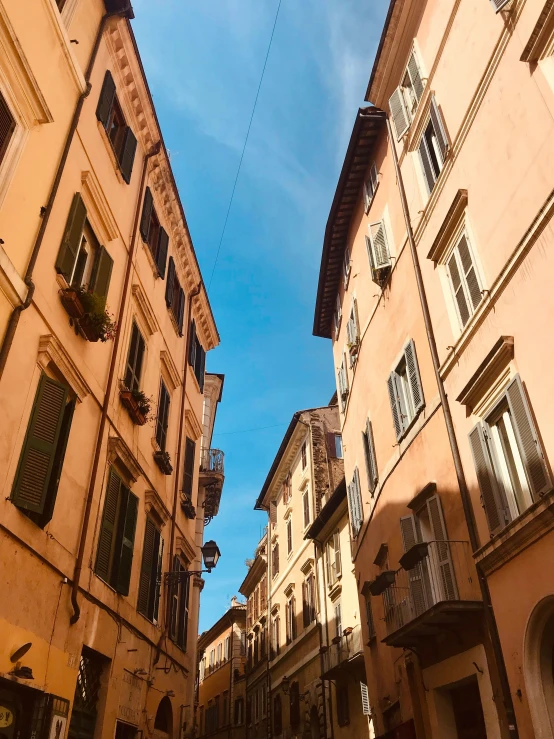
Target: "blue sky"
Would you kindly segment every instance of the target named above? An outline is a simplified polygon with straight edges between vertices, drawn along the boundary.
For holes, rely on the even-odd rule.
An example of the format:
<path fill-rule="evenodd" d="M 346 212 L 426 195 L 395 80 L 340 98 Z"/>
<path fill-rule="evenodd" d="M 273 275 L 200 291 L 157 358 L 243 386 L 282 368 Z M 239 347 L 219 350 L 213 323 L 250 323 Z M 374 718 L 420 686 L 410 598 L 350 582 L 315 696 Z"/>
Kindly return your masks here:
<path fill-rule="evenodd" d="M 357 109 L 362 102 L 389 0 L 282 0 L 281 10 L 226 233 L 209 293 L 222 344 L 208 355 L 208 370 L 226 374 L 223 399 L 218 412 L 213 446 L 225 451 L 226 476 L 219 516 L 206 528 L 206 538 L 215 538 L 223 554 L 216 570 L 207 576 L 201 600 L 200 631 L 208 628 L 225 611 L 246 573 L 245 559 L 251 557 L 265 523 L 265 515 L 252 509 L 294 410 L 327 404 L 335 389 L 330 342 L 312 337 L 312 324 L 324 229 Z M 133 24 L 205 281 L 209 281 L 279 0 L 133 0 L 136 18 Z M 235 432 L 272 426 L 264 430 L 242 433 Z"/>

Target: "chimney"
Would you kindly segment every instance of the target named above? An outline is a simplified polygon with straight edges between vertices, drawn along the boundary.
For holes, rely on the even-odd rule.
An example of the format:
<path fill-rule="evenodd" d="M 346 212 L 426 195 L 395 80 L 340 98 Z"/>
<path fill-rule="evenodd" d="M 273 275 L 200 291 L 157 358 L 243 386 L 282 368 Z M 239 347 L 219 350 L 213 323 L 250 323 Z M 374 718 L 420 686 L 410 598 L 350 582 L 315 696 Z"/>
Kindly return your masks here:
<path fill-rule="evenodd" d="M 234 608 L 238 606 L 239 604 L 238 600 L 236 595 L 233 595 L 231 599 L 231 608 Z"/>

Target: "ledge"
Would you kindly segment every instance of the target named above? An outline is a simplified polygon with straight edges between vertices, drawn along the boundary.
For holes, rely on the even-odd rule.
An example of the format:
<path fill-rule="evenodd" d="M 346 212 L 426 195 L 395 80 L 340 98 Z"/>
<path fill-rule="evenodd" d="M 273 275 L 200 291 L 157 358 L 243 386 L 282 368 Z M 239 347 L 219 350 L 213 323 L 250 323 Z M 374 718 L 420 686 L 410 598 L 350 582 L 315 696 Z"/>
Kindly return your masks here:
<path fill-rule="evenodd" d="M 147 329 L 149 337 L 158 331 L 158 325 L 153 311 L 149 303 L 147 296 L 141 286 L 137 283 L 132 285 L 132 293 L 136 307 L 141 316 L 142 322 Z"/>
<path fill-rule="evenodd" d="M 142 469 L 129 449 L 123 440 L 118 437 L 110 437 L 108 440 L 108 462 L 113 462 L 117 458 L 119 459 L 129 474 L 132 482 L 136 482 L 143 473 Z"/>
<path fill-rule="evenodd" d="M 78 402 L 82 402 L 86 396 L 90 394 L 91 390 L 85 379 L 61 343 L 52 334 L 46 334 L 39 337 L 39 345 L 37 363 L 44 370 L 51 361 L 57 367 L 77 397 Z"/>
<path fill-rule="evenodd" d="M 431 481 L 421 489 L 407 505 L 407 507 L 414 511 L 420 508 L 427 499 L 427 498 L 436 493 L 437 486 L 435 481 Z"/>
<path fill-rule="evenodd" d="M 145 493 L 145 510 L 147 515 L 153 510 L 163 526 L 164 526 L 170 517 L 170 513 L 162 500 L 155 490 L 147 490 Z"/>
<path fill-rule="evenodd" d="M 466 385 L 455 400 L 468 408 L 470 412 L 472 411 L 502 372 L 506 369 L 514 357 L 514 338 L 507 336 L 501 336 L 474 373 Z"/>
<path fill-rule="evenodd" d="M 436 237 L 426 257 L 436 263 L 440 261 L 447 247 L 449 241 L 460 222 L 468 203 L 468 194 L 467 190 L 459 189 L 456 194 Z"/>

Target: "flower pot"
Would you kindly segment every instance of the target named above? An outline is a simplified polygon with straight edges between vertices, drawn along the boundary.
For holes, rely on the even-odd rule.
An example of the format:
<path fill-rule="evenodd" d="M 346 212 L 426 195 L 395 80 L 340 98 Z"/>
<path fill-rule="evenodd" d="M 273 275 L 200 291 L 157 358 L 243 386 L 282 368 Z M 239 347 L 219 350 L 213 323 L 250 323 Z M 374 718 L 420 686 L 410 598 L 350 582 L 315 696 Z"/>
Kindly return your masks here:
<path fill-rule="evenodd" d="M 77 319 L 81 319 L 84 314 L 84 310 L 77 292 L 72 288 L 68 288 L 60 291 L 61 302 L 68 315 L 72 318 Z"/>
<path fill-rule="evenodd" d="M 358 355 L 359 351 L 359 345 L 360 344 L 356 343 L 349 346 L 349 352 L 351 357 L 354 357 Z"/>
<path fill-rule="evenodd" d="M 154 454 L 154 459 L 156 463 L 160 469 L 165 475 L 169 475 L 173 472 L 173 468 L 170 461 L 170 457 L 168 452 L 160 451 L 156 451 Z"/>
<path fill-rule="evenodd" d="M 86 339 L 90 342 L 97 342 L 101 339 L 101 335 L 98 328 L 92 320 L 90 314 L 84 314 L 79 320 L 79 325 L 81 332 Z"/>
<path fill-rule="evenodd" d="M 135 424 L 141 426 L 145 424 L 147 419 L 139 409 L 138 404 L 131 391 L 125 390 L 120 390 L 120 398 L 122 403 L 127 410 L 131 418 Z"/>

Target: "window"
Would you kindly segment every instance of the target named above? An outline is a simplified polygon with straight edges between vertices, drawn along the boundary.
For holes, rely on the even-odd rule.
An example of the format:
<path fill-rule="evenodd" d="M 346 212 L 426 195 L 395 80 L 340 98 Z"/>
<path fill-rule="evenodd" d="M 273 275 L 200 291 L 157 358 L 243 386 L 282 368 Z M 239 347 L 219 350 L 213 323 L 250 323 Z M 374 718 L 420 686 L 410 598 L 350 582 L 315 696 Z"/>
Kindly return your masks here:
<path fill-rule="evenodd" d="M 176 271 L 175 263 L 173 257 L 169 257 L 169 261 L 166 284 L 165 298 L 166 304 L 172 315 L 175 321 L 179 335 L 183 336 L 183 328 L 185 300 L 185 295 L 178 278 Z"/>
<path fill-rule="evenodd" d="M 447 262 L 447 270 L 458 315 L 462 328 L 464 327 L 479 305 L 482 299 L 482 295 L 478 277 L 466 234 L 464 233 L 460 238 Z"/>
<path fill-rule="evenodd" d="M 371 596 L 368 592 L 365 597 L 366 615 L 366 621 L 368 629 L 368 640 L 372 640 L 376 635 L 375 625 L 374 621 L 372 608 L 371 601 Z"/>
<path fill-rule="evenodd" d="M 282 706 L 281 697 L 279 694 L 275 696 L 273 704 L 273 727 L 274 735 L 281 735 L 283 727 L 282 724 Z"/>
<path fill-rule="evenodd" d="M 347 287 L 351 271 L 351 267 L 350 252 L 347 246 L 345 249 L 343 260 L 343 280 L 345 289 Z"/>
<path fill-rule="evenodd" d="M 218 667 L 220 665 L 222 661 L 223 647 L 222 643 L 217 644 L 217 663 Z"/>
<path fill-rule="evenodd" d="M 358 354 L 360 337 L 358 315 L 357 302 L 355 297 L 352 302 L 352 306 L 348 322 L 347 323 L 347 343 L 350 359 L 349 364 L 350 368 L 353 368 L 356 362 Z"/>
<path fill-rule="evenodd" d="M 124 382 L 126 388 L 131 391 L 138 391 L 140 387 L 141 374 L 145 349 L 145 342 L 138 328 L 137 324 L 133 321 L 131 335 Z"/>
<path fill-rule="evenodd" d="M 243 698 L 236 698 L 234 705 L 234 724 L 239 725 L 243 723 L 244 719 L 244 702 Z"/>
<path fill-rule="evenodd" d="M 358 468 L 356 466 L 352 480 L 347 487 L 347 494 L 349 507 L 349 511 L 352 534 L 355 538 L 358 534 L 364 519 L 363 508 L 363 504 L 361 496 L 361 491 Z"/>
<path fill-rule="evenodd" d="M 196 326 L 194 321 L 192 321 L 190 329 L 189 352 L 189 363 L 193 370 L 200 387 L 200 391 L 203 392 L 204 385 L 205 363 L 206 354 L 200 342 L 196 332 Z"/>
<path fill-rule="evenodd" d="M 290 472 L 285 478 L 283 482 L 283 503 L 287 506 L 292 496 L 292 484 Z"/>
<path fill-rule="evenodd" d="M 327 432 L 327 447 L 328 455 L 330 458 L 343 459 L 342 438 L 341 433 L 332 432 Z"/>
<path fill-rule="evenodd" d="M 267 714 L 267 691 L 266 686 L 264 683 L 261 688 L 261 714 L 263 718 L 265 718 Z"/>
<path fill-rule="evenodd" d="M 63 466 L 76 400 L 65 385 L 42 373 L 40 378 L 23 444 L 11 494 L 11 502 L 20 509 L 40 527 L 44 527 L 52 517 Z"/>
<path fill-rule="evenodd" d="M 310 523 L 310 508 L 309 495 L 309 491 L 307 488 L 303 494 L 303 510 L 304 528 L 308 527 Z"/>
<path fill-rule="evenodd" d="M 345 681 L 337 682 L 336 688 L 337 710 L 337 720 L 340 727 L 346 726 L 350 723 L 348 695 L 348 685 Z"/>
<path fill-rule="evenodd" d="M 82 728 L 86 726 L 90 736 L 94 736 L 98 713 L 97 707 L 105 671 L 108 667 L 109 661 L 100 654 L 83 645 L 79 666 L 69 728 L 69 736 L 82 736 Z"/>
<path fill-rule="evenodd" d="M 248 726 L 252 726 L 253 716 L 253 697 L 254 696 L 250 695 L 247 697 L 246 714 L 246 722 Z"/>
<path fill-rule="evenodd" d="M 112 467 L 109 473 L 106 489 L 103 515 L 100 530 L 95 568 L 96 574 L 122 595 L 128 595 L 131 574 L 138 509 L 138 499 L 124 484 L 121 478 Z"/>
<path fill-rule="evenodd" d="M 315 578 L 312 572 L 307 578 L 302 585 L 303 605 L 303 623 L 304 629 L 314 621 L 316 616 L 315 599 Z"/>
<path fill-rule="evenodd" d="M 163 379 L 160 382 L 160 388 L 156 426 L 156 442 L 162 451 L 166 450 L 167 431 L 168 425 L 170 402 L 170 396 Z"/>
<path fill-rule="evenodd" d="M 338 528 L 327 542 L 326 546 L 327 562 L 327 578 L 329 587 L 333 586 L 341 576 L 342 572 L 340 542 L 340 532 Z"/>
<path fill-rule="evenodd" d="M 241 630 L 240 635 L 240 655 L 243 656 L 246 654 L 246 632 Z"/>
<path fill-rule="evenodd" d="M 397 366 L 389 376 L 388 381 L 388 390 L 396 436 L 398 441 L 404 437 L 412 423 L 424 406 L 424 399 L 414 343 L 411 339 L 405 347 L 402 358 Z"/>
<path fill-rule="evenodd" d="M 216 695 L 214 701 L 214 729 L 218 729 L 220 725 L 220 695 Z"/>
<path fill-rule="evenodd" d="M 334 316 L 335 338 L 338 338 L 340 328 L 340 324 L 342 316 L 342 306 L 340 296 L 340 294 L 337 294 L 336 301 Z"/>
<path fill-rule="evenodd" d="M 297 729 L 300 725 L 301 719 L 300 696 L 299 684 L 297 681 L 293 681 L 290 686 L 289 692 L 290 710 L 290 726 Z"/>
<path fill-rule="evenodd" d="M 412 50 L 404 76 L 401 84 L 393 93 L 389 100 L 389 104 L 392 121 L 396 132 L 397 140 L 400 140 L 409 127 L 423 93 L 424 87 L 418 62 L 414 50 Z"/>
<path fill-rule="evenodd" d="M 277 615 L 272 622 L 272 648 L 273 652 L 272 657 L 273 658 L 280 653 L 280 619 Z"/>
<path fill-rule="evenodd" d="M 419 155 L 428 192 L 430 194 L 443 167 L 448 149 L 448 142 L 441 114 L 433 96 L 431 100 L 429 115 L 429 120 L 426 126 L 418 148 Z"/>
<path fill-rule="evenodd" d="M 379 182 L 378 173 L 375 161 L 370 168 L 369 176 L 364 184 L 364 205 L 365 213 L 368 213 L 375 195 Z"/>
<path fill-rule="evenodd" d="M 200 663 L 200 671 L 199 669 L 200 674 L 199 677 L 201 683 L 204 680 L 206 672 L 206 659 L 204 655 Z"/>
<path fill-rule="evenodd" d="M 297 635 L 296 624 L 295 601 L 295 597 L 291 596 L 288 600 L 286 606 L 286 643 L 289 644 L 295 639 Z"/>
<path fill-rule="evenodd" d="M 346 371 L 345 366 L 345 357 L 343 352 L 343 357 L 341 365 L 338 371 L 338 381 L 339 395 L 341 403 L 341 408 L 342 412 L 344 412 L 349 391 L 348 384 L 348 380 Z"/>
<path fill-rule="evenodd" d="M 100 246 L 87 220 L 87 210 L 79 192 L 74 194 L 62 241 L 58 253 L 55 266 L 57 272 L 63 275 L 68 284 L 75 288 L 85 287 L 87 291 L 97 295 L 100 300 L 105 302 L 108 292 L 113 265 L 113 260 L 105 248 Z"/>
<path fill-rule="evenodd" d="M 120 168 L 121 174 L 125 182 L 129 185 L 137 146 L 137 141 L 131 129 L 127 126 L 119 103 L 116 96 L 116 88 L 111 72 L 107 69 L 96 110 L 96 116 L 104 128 L 112 146 Z"/>
<path fill-rule="evenodd" d="M 254 721 L 256 724 L 259 720 L 259 694 L 257 690 L 256 690 L 253 695 L 253 715 Z"/>
<path fill-rule="evenodd" d="M 207 734 L 213 731 L 217 728 L 215 720 L 215 708 L 213 700 L 208 700 L 207 708 L 206 712 L 205 721 L 205 730 Z"/>
<path fill-rule="evenodd" d="M 272 576 L 275 577 L 279 574 L 279 545 L 277 541 L 272 550 Z"/>
<path fill-rule="evenodd" d="M 215 667 L 215 649 L 211 649 L 210 652 L 210 663 L 209 661 L 210 672 L 214 672 L 213 671 Z"/>
<path fill-rule="evenodd" d="M 143 241 L 148 244 L 149 249 L 156 265 L 159 276 L 163 279 L 165 278 L 169 238 L 165 229 L 161 226 L 154 207 L 152 192 L 149 187 L 146 187 L 141 217 L 140 227 L 140 231 Z"/>
<path fill-rule="evenodd" d="M 186 652 L 188 632 L 189 602 L 189 588 L 190 578 L 177 575 L 175 581 L 171 584 L 170 591 L 171 606 L 170 627 L 170 638 L 184 651 Z M 174 556 L 173 565 L 173 572 L 178 573 L 184 573 L 187 569 L 178 556 Z M 205 658 L 201 664 L 205 666 Z"/>
<path fill-rule="evenodd" d="M 199 735 L 201 735 L 205 732 L 203 730 L 204 728 L 204 707 L 202 704 L 199 709 Z"/>
<path fill-rule="evenodd" d="M 307 463 L 307 444 L 305 441 L 302 445 L 301 450 L 301 462 L 302 470 L 306 469 Z"/>
<path fill-rule="evenodd" d="M 378 471 L 374 441 L 371 421 L 367 418 L 365 431 L 362 432 L 362 437 L 369 492 L 373 495 L 377 486 L 378 478 Z"/>
<path fill-rule="evenodd" d="M 253 595 L 250 595 L 247 600 L 247 628 L 251 628 L 253 624 Z"/>
<path fill-rule="evenodd" d="M 334 615 L 335 637 L 342 637 L 342 628 L 341 609 L 341 605 L 340 601 L 336 601 L 334 608 Z"/>
<path fill-rule="evenodd" d="M 384 219 L 377 222 L 369 224 L 369 235 L 365 236 L 366 245 L 371 271 L 372 281 L 382 287 L 386 281 L 391 269 L 391 261 L 389 244 L 387 232 Z"/>
<path fill-rule="evenodd" d="M 222 725 L 226 725 L 228 722 L 228 702 L 229 692 L 224 690 L 222 697 L 222 712 L 221 719 Z"/>
<path fill-rule="evenodd" d="M 194 468 L 196 444 L 194 441 L 187 437 L 186 436 L 185 445 L 184 466 L 183 489 L 183 493 L 188 499 L 192 499 L 193 488 Z"/>
<path fill-rule="evenodd" d="M 519 515 L 543 494 L 551 489 L 551 483 L 542 447 L 533 418 L 530 406 L 519 375 L 516 375 L 491 413 L 471 431 L 469 437 L 483 503 L 491 535 L 495 534 Z"/>
<path fill-rule="evenodd" d="M 11 139 L 16 127 L 15 119 L 13 117 L 4 98 L 0 94 L 0 163 L 2 162 Z"/>
<path fill-rule="evenodd" d="M 292 519 L 289 517 L 286 524 L 287 538 L 287 554 L 290 555 L 293 549 L 292 534 Z"/>
<path fill-rule="evenodd" d="M 163 539 L 158 529 L 151 518 L 147 518 L 145 530 L 137 607 L 137 611 L 153 622 L 157 622 L 158 616 L 160 589 L 162 574 L 163 546 Z"/>
<path fill-rule="evenodd" d="M 228 636 L 225 638 L 224 659 L 227 662 L 230 658 L 230 650 L 231 638 L 232 637 Z"/>

